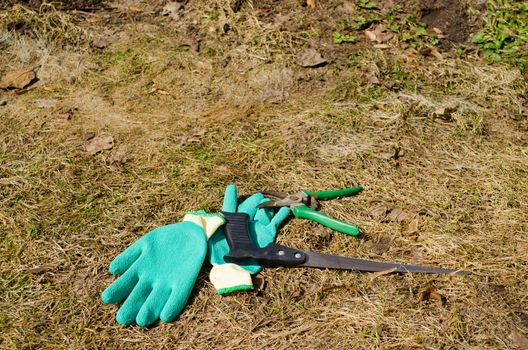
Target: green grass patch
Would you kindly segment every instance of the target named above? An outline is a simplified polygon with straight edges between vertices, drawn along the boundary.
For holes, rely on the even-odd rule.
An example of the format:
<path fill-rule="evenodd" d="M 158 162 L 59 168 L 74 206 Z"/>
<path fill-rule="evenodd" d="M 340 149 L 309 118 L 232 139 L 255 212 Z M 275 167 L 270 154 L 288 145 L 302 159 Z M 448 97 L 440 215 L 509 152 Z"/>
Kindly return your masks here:
<path fill-rule="evenodd" d="M 363 30 L 368 28 L 372 25 L 380 22 L 382 19 L 379 15 L 375 14 L 371 14 L 364 16 L 359 15 L 361 16 L 354 17 L 353 22 L 355 23 L 349 28 L 352 30 Z"/>
<path fill-rule="evenodd" d="M 389 12 L 385 13 L 380 11 L 369 1 L 358 1 L 356 5 L 358 9 L 357 15 L 352 18 L 350 22 L 346 19 L 342 19 L 339 23 L 340 31 L 333 34 L 333 41 L 338 44 L 344 42 L 356 42 L 346 40 L 347 37 L 356 37 L 353 33 L 366 30 L 372 28 L 376 25 L 381 25 L 394 34 L 403 42 L 414 48 L 418 49 L 435 46 L 439 44 L 439 38 L 433 33 L 428 32 L 425 24 L 419 21 L 416 17 L 404 12 L 401 6 L 394 6 Z"/>
<path fill-rule="evenodd" d="M 482 47 L 484 55 L 489 61 L 501 61 L 504 57 L 511 56 L 518 53 L 523 45 L 528 44 L 528 2 L 516 2 L 508 0 L 489 0 L 487 11 L 484 17 L 484 29 L 473 36 L 472 42 Z"/>
<path fill-rule="evenodd" d="M 333 41 L 335 44 L 348 43 L 354 43 L 358 41 L 358 37 L 354 35 L 342 34 L 338 32 L 335 32 L 333 35 Z"/>
<path fill-rule="evenodd" d="M 409 44 L 411 47 L 416 48 L 429 47 L 438 45 L 439 41 L 437 36 L 428 32 L 425 24 L 419 21 L 413 16 L 405 16 L 400 25 L 395 22 L 391 24 L 392 27 L 397 28 L 401 30 L 401 40 Z"/>
<path fill-rule="evenodd" d="M 30 281 L 26 278 L 20 278 L 8 272 L 3 272 L 0 277 L 0 292 L 5 293 L 9 292 L 14 293 L 19 296 L 23 296 L 24 293 L 30 283 Z"/>
<path fill-rule="evenodd" d="M 358 0 L 357 3 L 356 3 L 359 8 L 366 9 L 375 9 L 376 7 L 376 6 L 372 1 L 368 0 Z"/>

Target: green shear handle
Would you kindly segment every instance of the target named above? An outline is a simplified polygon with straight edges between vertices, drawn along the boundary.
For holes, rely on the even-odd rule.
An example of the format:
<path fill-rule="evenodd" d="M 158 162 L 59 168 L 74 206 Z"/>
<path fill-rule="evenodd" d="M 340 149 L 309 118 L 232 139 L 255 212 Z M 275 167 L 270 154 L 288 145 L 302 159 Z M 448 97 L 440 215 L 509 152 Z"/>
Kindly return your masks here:
<path fill-rule="evenodd" d="M 303 204 L 301 205 L 297 205 L 292 207 L 292 212 L 295 217 L 302 218 L 314 221 L 319 223 L 336 231 L 355 236 L 359 235 L 359 229 L 357 226 L 350 224 L 344 222 L 331 217 L 325 214 L 310 208 Z"/>
<path fill-rule="evenodd" d="M 318 200 L 327 200 L 354 195 L 360 192 L 364 189 L 362 186 L 357 186 L 359 187 L 348 188 L 337 190 L 318 191 L 312 192 L 313 191 L 301 190 L 306 194 Z"/>
<path fill-rule="evenodd" d="M 259 204 L 258 208 L 267 207 L 272 207 L 274 208 L 288 206 L 296 218 L 297 217 L 312 220 L 339 232 L 355 236 L 359 235 L 359 229 L 356 225 L 349 224 L 326 215 L 316 210 L 318 204 L 318 200 L 328 200 L 340 197 L 350 196 L 359 193 L 364 189 L 362 186 L 347 188 L 338 190 L 314 191 L 303 190 L 294 194 L 288 194 L 277 192 L 263 192 L 265 195 L 277 198 L 277 199 Z"/>

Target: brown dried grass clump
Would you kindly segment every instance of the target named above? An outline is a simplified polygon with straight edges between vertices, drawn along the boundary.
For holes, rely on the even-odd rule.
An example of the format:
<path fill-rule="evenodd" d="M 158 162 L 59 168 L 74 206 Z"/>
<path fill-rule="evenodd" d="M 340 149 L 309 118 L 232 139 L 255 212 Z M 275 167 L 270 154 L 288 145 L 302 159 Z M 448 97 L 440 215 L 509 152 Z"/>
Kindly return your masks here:
<path fill-rule="evenodd" d="M 317 13 L 308 12 L 295 1 L 286 1 L 272 10 L 289 16 L 312 32 L 278 27 L 249 6 L 234 14 L 225 3 L 188 2 L 178 23 L 155 15 L 157 7 L 141 2 L 142 18 L 137 20 L 137 9 L 121 8 L 123 21 L 107 24 L 94 14 L 90 35 L 105 28 L 122 34 L 103 49 L 46 51 L 26 37 L 10 37 L 0 63 L 6 69 L 40 61 L 44 84 L 32 90 L 0 95 L 0 348 L 154 348 L 239 349 L 284 348 L 511 349 L 528 333 L 528 314 L 525 306 L 528 269 L 528 189 L 526 185 L 527 154 L 526 81 L 517 69 L 502 64 L 489 66 L 475 59 L 439 61 L 395 48 L 388 51 L 362 49 L 349 59 L 323 44 L 343 14 L 337 4 L 321 5 Z M 360 239 L 332 232 L 306 220 L 293 219 L 279 231 L 278 241 L 291 247 L 350 256 L 471 270 L 471 276 L 387 275 L 308 269 L 264 269 L 265 286 L 258 291 L 221 297 L 215 295 L 204 268 L 188 306 L 177 321 L 148 329 L 118 326 L 114 319 L 116 308 L 101 303 L 100 292 L 115 278 L 108 274 L 108 263 L 129 244 L 153 228 L 180 220 L 185 210 L 219 210 L 225 185 L 235 181 L 243 195 L 262 190 L 332 189 L 361 184 L 367 189 L 356 197 L 324 202 L 322 212 L 359 225 L 364 234 Z M 295 66 L 295 54 L 309 38 L 335 54 L 335 64 L 313 70 Z M 114 147 L 91 156 L 84 147 L 93 136 L 114 138 Z M 200 53 L 183 46 L 191 26 L 203 34 Z M 246 18 L 231 36 L 214 34 L 224 19 L 235 24 L 239 15 Z M 379 216 L 379 207 L 411 213 L 416 222 Z"/>
<path fill-rule="evenodd" d="M 44 40 L 50 43 L 66 43 L 75 44 L 82 40 L 85 35 L 84 31 L 75 23 L 70 15 L 64 12 L 56 10 L 53 5 L 45 3 L 34 9 L 18 4 L 8 8 L 0 13 L 0 24 L 4 32 L 10 32 L 17 35 L 26 35 L 35 39 Z"/>

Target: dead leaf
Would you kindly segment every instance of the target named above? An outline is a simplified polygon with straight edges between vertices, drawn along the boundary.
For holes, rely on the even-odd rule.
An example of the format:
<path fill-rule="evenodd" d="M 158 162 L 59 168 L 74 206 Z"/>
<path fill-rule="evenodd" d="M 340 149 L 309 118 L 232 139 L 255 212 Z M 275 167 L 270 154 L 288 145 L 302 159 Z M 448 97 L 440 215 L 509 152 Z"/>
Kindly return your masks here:
<path fill-rule="evenodd" d="M 58 103 L 58 100 L 56 99 L 37 99 L 35 100 L 34 101 L 35 105 L 40 108 L 48 108 L 52 107 Z"/>
<path fill-rule="evenodd" d="M 446 37 L 441 29 L 437 28 L 438 27 L 433 27 L 432 30 L 436 35 L 438 39 L 442 39 L 446 38 Z"/>
<path fill-rule="evenodd" d="M 401 222 L 405 218 L 406 214 L 401 208 L 393 208 L 386 217 L 386 221 L 390 221 Z"/>
<path fill-rule="evenodd" d="M 316 1 L 314 0 L 306 0 L 306 3 L 309 8 L 314 9 L 316 6 Z"/>
<path fill-rule="evenodd" d="M 386 27 L 380 24 L 373 28 L 373 30 L 365 30 L 365 34 L 370 41 L 374 42 L 374 41 L 380 44 L 384 43 L 388 41 L 394 37 L 394 33 L 387 31 Z"/>
<path fill-rule="evenodd" d="M 66 261 L 62 260 L 56 262 L 40 266 L 38 266 L 28 269 L 27 272 L 38 275 L 38 274 L 42 274 L 56 269 L 60 266 Z"/>
<path fill-rule="evenodd" d="M 405 212 L 406 216 L 402 218 L 402 221 L 409 223 L 415 219 L 417 219 L 418 223 L 420 223 L 423 219 L 423 217 L 419 216 L 419 212 L 418 212 L 414 210 L 409 210 Z"/>
<path fill-rule="evenodd" d="M 440 29 L 436 27 L 433 27 L 432 30 L 435 34 L 443 34 L 443 31 Z"/>
<path fill-rule="evenodd" d="M 442 54 L 435 48 L 428 48 L 430 47 L 422 49 L 419 51 L 421 55 L 433 57 L 439 60 L 444 60 L 444 58 Z"/>
<path fill-rule="evenodd" d="M 255 12 L 258 17 L 267 17 L 269 16 L 271 12 L 271 8 L 266 6 L 259 6 L 255 8 Z"/>
<path fill-rule="evenodd" d="M 192 137 L 182 136 L 177 138 L 177 143 L 180 147 L 184 147 L 193 144 L 198 144 L 200 143 L 200 139 L 195 137 Z"/>
<path fill-rule="evenodd" d="M 365 30 L 365 34 L 370 41 L 376 41 L 376 35 L 373 31 L 367 30 Z"/>
<path fill-rule="evenodd" d="M 371 251 L 374 253 L 378 255 L 382 255 L 387 252 L 390 248 L 392 241 L 393 241 L 391 237 L 389 236 L 384 235 L 376 242 L 371 244 Z"/>
<path fill-rule="evenodd" d="M 377 36 L 377 41 L 380 43 L 384 43 L 388 41 L 394 37 L 394 33 L 390 32 L 386 32 L 388 33 L 383 33 Z"/>
<path fill-rule="evenodd" d="M 102 21 L 102 16 L 98 14 L 94 14 L 92 13 L 91 15 L 90 13 L 86 19 L 86 21 L 89 23 L 98 23 Z"/>
<path fill-rule="evenodd" d="M 123 164 L 127 162 L 127 161 L 131 159 L 130 153 L 128 147 L 125 145 L 119 145 L 115 151 L 113 151 L 109 159 L 110 163 L 119 163 Z"/>
<path fill-rule="evenodd" d="M 171 97 L 174 99 L 178 99 L 178 96 L 174 93 L 173 92 L 158 88 L 152 88 L 149 92 L 149 94 L 157 93 L 162 95 L 166 95 Z M 135 96 L 137 96 L 136 94 Z"/>
<path fill-rule="evenodd" d="M 83 136 L 85 141 L 91 140 L 92 139 L 96 136 L 95 132 L 91 131 L 86 132 Z"/>
<path fill-rule="evenodd" d="M 184 38 L 183 43 L 185 45 L 189 46 L 193 51 L 198 52 L 200 51 L 200 47 L 201 39 L 195 34 L 191 34 Z"/>
<path fill-rule="evenodd" d="M 230 169 L 226 166 L 222 165 L 219 165 L 214 168 L 214 173 L 219 175 L 222 176 L 227 176 L 231 175 Z"/>
<path fill-rule="evenodd" d="M 382 152 L 378 154 L 378 158 L 386 160 L 394 159 L 397 160 L 402 154 L 401 149 L 397 147 L 395 148 L 389 152 Z"/>
<path fill-rule="evenodd" d="M 6 73 L 0 81 L 0 89 L 24 89 L 38 80 L 36 73 L 36 68 L 26 70 L 14 70 Z"/>
<path fill-rule="evenodd" d="M 441 305 L 444 307 L 447 301 L 447 298 L 438 292 L 435 288 L 431 287 L 428 287 L 427 289 L 420 294 L 419 302 L 422 302 L 430 300 L 435 300 L 440 301 Z"/>
<path fill-rule="evenodd" d="M 273 104 L 279 104 L 283 102 L 287 98 L 288 94 L 284 91 L 270 88 L 266 91 L 265 92 L 263 98 L 264 101 L 267 101 Z"/>
<path fill-rule="evenodd" d="M 377 206 L 369 212 L 372 216 L 380 218 L 384 218 L 386 215 L 388 211 L 387 207 L 383 205 L 378 205 L 380 206 Z"/>
<path fill-rule="evenodd" d="M 95 155 L 95 154 L 104 150 L 108 150 L 113 148 L 114 142 L 113 137 L 109 136 L 105 137 L 94 137 L 88 141 L 85 145 L 85 150 L 91 155 Z"/>
<path fill-rule="evenodd" d="M 95 274 L 92 268 L 86 267 L 84 268 L 76 268 L 74 272 L 70 274 L 68 279 L 63 282 L 66 287 L 79 297 L 84 297 L 88 296 L 93 293 L 96 293 L 96 290 L 100 284 L 107 284 L 102 280 L 104 275 L 98 274 L 100 275 Z"/>
<path fill-rule="evenodd" d="M 302 50 L 297 54 L 296 59 L 297 64 L 303 67 L 316 67 L 321 66 L 327 63 L 328 61 L 322 57 L 322 55 L 316 50 L 309 47 Z"/>
<path fill-rule="evenodd" d="M 61 113 L 56 117 L 58 117 L 57 119 L 63 122 L 67 122 L 71 120 L 73 116 L 73 113 L 69 111 L 65 112 L 67 113 Z"/>
<path fill-rule="evenodd" d="M 301 287 L 298 287 L 300 288 L 291 293 L 290 298 L 294 300 L 298 300 L 300 298 L 305 295 L 305 289 Z"/>
<path fill-rule="evenodd" d="M 377 44 L 372 46 L 375 48 L 380 49 L 389 49 L 391 46 L 387 44 Z"/>
<path fill-rule="evenodd" d="M 332 233 L 335 232 L 331 229 L 321 225 L 317 225 L 311 230 L 310 235 L 311 237 L 315 237 L 319 240 L 323 240 L 328 241 L 332 239 Z"/>
<path fill-rule="evenodd" d="M 282 14 L 278 13 L 280 14 L 276 14 L 274 19 L 275 25 L 277 25 L 279 27 L 291 21 L 291 16 Z"/>
<path fill-rule="evenodd" d="M 179 20 L 181 16 L 181 11 L 184 7 L 183 3 L 177 2 L 178 1 L 173 1 L 168 3 L 164 6 L 162 10 L 162 14 L 163 16 L 167 16 L 174 20 Z"/>
<path fill-rule="evenodd" d="M 412 258 L 414 262 L 426 262 L 426 255 L 422 248 L 416 248 L 415 249 L 411 249 L 411 251 L 410 253 Z"/>
<path fill-rule="evenodd" d="M 384 13 L 386 12 L 394 7 L 394 0 L 385 0 L 381 1 L 376 1 L 376 4 L 379 9 Z"/>
<path fill-rule="evenodd" d="M 194 137 L 199 137 L 203 136 L 208 132 L 208 128 L 202 127 L 204 128 L 196 128 L 191 131 L 191 135 L 196 136 Z"/>
<path fill-rule="evenodd" d="M 104 32 L 96 36 L 92 39 L 92 46 L 99 49 L 103 49 L 116 42 L 119 40 L 119 36 L 116 32 L 112 30 L 106 29 Z"/>
<path fill-rule="evenodd" d="M 507 291 L 505 286 L 500 284 L 495 284 L 493 283 L 488 285 L 489 289 L 494 293 L 498 295 L 504 296 L 505 295 Z"/>
<path fill-rule="evenodd" d="M 419 224 L 421 220 L 421 217 L 417 215 L 414 219 L 412 219 L 408 226 L 408 232 L 409 234 L 413 234 L 419 231 Z"/>
<path fill-rule="evenodd" d="M 380 24 L 376 28 L 376 39 L 379 43 L 383 43 L 388 41 L 394 37 L 396 35 L 391 31 L 389 30 L 384 26 Z"/>
<path fill-rule="evenodd" d="M 367 81 L 371 84 L 374 85 L 379 85 L 381 84 L 379 79 L 373 74 L 367 73 L 366 76 Z"/>
<path fill-rule="evenodd" d="M 433 111 L 433 116 L 444 120 L 449 120 L 453 119 L 451 117 L 453 113 L 457 111 L 458 107 L 457 105 L 453 105 L 449 106 L 442 106 Z"/>
<path fill-rule="evenodd" d="M 515 331 L 513 331 L 508 337 L 511 341 L 513 345 L 523 350 L 528 350 L 528 338 L 523 334 L 519 332 Z"/>
<path fill-rule="evenodd" d="M 389 160 L 393 158 L 394 158 L 394 152 L 383 152 L 378 154 L 378 158 L 382 159 Z"/>
<path fill-rule="evenodd" d="M 444 55 L 443 57 L 442 54 L 437 49 L 433 47 L 431 50 L 431 55 L 435 57 L 437 59 L 441 61 L 444 59 Z"/>
<path fill-rule="evenodd" d="M 180 147 L 184 147 L 193 144 L 199 144 L 201 141 L 201 137 L 205 135 L 208 131 L 208 129 L 206 128 L 196 128 L 192 130 L 186 135 L 177 138 L 177 142 Z"/>

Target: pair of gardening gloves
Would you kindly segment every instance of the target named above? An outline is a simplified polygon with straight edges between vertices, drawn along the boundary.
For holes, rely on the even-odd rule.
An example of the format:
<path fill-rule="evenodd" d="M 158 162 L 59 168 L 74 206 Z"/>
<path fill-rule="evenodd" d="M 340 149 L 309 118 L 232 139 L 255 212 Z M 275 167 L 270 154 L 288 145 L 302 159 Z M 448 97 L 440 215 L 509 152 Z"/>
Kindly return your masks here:
<path fill-rule="evenodd" d="M 224 230 L 225 218 L 220 214 L 209 214 L 204 211 L 186 213 L 182 222 L 157 228 L 140 238 L 113 260 L 109 266 L 110 273 L 121 276 L 102 292 L 102 302 L 109 304 L 123 303 L 116 314 L 116 319 L 119 324 L 128 325 L 135 323 L 141 326 L 151 325 L 160 319 L 165 322 L 171 322 L 182 312 L 192 291 L 202 265 L 206 259 L 213 265 L 210 274 L 210 279 L 219 295 L 253 288 L 251 275 L 261 271 L 262 267 L 254 260 L 239 261 L 235 264 L 226 262 L 223 257 L 229 250 Z M 249 232 L 252 242 L 261 248 L 275 240 L 277 229 L 290 213 L 287 207 L 282 208 L 274 215 L 273 209 L 256 207 L 267 200 L 262 193 L 254 194 L 238 205 L 237 200 L 237 190 L 234 184 L 226 187 L 222 210 L 226 212 L 241 212 L 249 215 Z"/>

